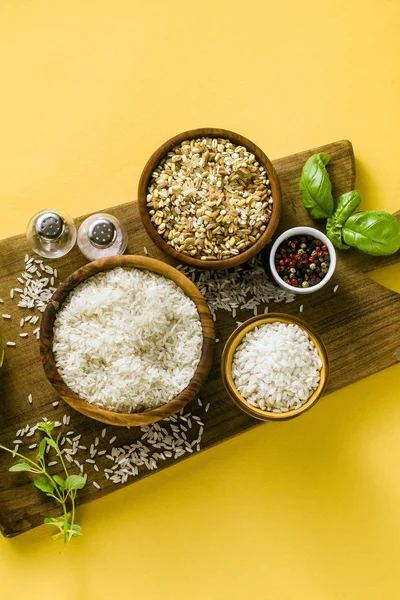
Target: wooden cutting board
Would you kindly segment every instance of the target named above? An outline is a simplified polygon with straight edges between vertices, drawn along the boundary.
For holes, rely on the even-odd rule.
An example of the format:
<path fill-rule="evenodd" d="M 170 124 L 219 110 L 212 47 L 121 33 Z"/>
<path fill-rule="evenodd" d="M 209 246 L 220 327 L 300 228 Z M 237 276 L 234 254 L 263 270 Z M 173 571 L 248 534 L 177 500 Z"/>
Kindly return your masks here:
<path fill-rule="evenodd" d="M 319 332 L 328 349 L 331 373 L 326 393 L 337 390 L 394 364 L 400 360 L 400 296 L 372 281 L 366 274 L 374 268 L 399 261 L 399 254 L 385 258 L 375 258 L 351 250 L 338 253 L 338 263 L 334 278 L 322 291 L 287 304 L 271 304 L 270 309 L 298 315 L 300 303 L 304 305 L 303 317 Z M 82 434 L 82 443 L 88 448 L 99 437 L 99 447 L 110 450 L 112 446 L 130 444 L 144 434 L 139 430 L 108 426 L 105 438 L 100 437 L 104 425 L 76 413 L 61 401 L 57 407 L 51 406 L 58 398 L 43 373 L 39 356 L 39 345 L 32 333 L 33 327 L 25 326 L 24 330 L 30 331 L 28 338 L 19 338 L 19 321 L 27 312 L 10 299 L 9 290 L 18 285 L 17 278 L 24 269 L 24 256 L 29 250 L 24 235 L 0 241 L 0 297 L 4 299 L 0 312 L 10 314 L 12 319 L 1 323 L 6 339 L 17 341 L 17 347 L 7 347 L 4 366 L 0 371 L 0 442 L 12 448 L 16 431 L 28 424 L 34 425 L 43 417 L 62 421 L 64 414 L 72 416 L 70 424 L 64 431 L 73 430 L 75 435 Z M 205 424 L 201 451 L 260 424 L 240 411 L 226 396 L 219 373 L 220 358 L 224 343 L 236 326 L 236 321 L 243 321 L 253 315 L 253 311 L 238 311 L 235 319 L 227 312 L 219 311 L 216 323 L 218 342 L 211 374 L 201 393 L 203 407 L 195 400 L 187 408 L 192 414 L 201 418 Z M 332 157 L 328 167 L 335 197 L 355 187 L 355 165 L 352 147 L 349 141 L 341 141 L 273 161 L 282 185 L 282 217 L 277 234 L 293 225 L 314 225 L 301 203 L 298 187 L 301 170 L 306 159 L 315 152 L 325 151 Z M 27 473 L 11 474 L 8 469 L 12 461 L 9 454 L 0 451 L 0 528 L 4 536 L 14 536 L 41 524 L 45 516 L 57 516 L 58 510 L 54 504 L 33 486 Z M 136 202 L 104 210 L 119 218 L 128 227 L 129 239 L 127 253 L 142 254 L 146 245 L 151 256 L 173 264 L 171 260 L 155 248 L 140 224 Z M 96 459 L 101 472 L 95 472 L 92 465 L 86 464 L 89 482 L 80 495 L 80 503 L 86 503 L 120 488 L 105 478 L 103 469 L 110 465 L 105 455 Z M 76 247 L 71 253 L 59 260 L 45 262 L 57 267 L 60 280 L 87 262 Z M 155 472 L 142 467 L 137 476 L 129 478 L 126 485 Z M 159 468 L 166 468 L 178 461 L 168 457 Z M 99 491 L 91 484 L 94 480 L 102 487 Z M 34 398 L 31 405 L 27 399 L 30 392 Z M 25 443 L 19 450 L 26 451 L 29 444 Z M 337 283 L 340 287 L 334 295 L 333 288 Z M 110 445 L 109 440 L 115 436 L 116 440 Z M 85 217 L 76 220 L 78 226 Z M 211 406 L 205 411 L 208 402 Z M 33 437 L 26 441 L 32 443 Z"/>

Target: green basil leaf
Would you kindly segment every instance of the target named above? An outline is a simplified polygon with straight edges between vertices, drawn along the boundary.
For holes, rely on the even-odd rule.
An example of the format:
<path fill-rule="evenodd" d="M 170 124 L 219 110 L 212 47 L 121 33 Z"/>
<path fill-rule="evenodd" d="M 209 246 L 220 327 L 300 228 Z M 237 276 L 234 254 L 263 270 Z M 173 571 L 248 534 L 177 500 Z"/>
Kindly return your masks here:
<path fill-rule="evenodd" d="M 311 156 L 306 162 L 303 168 L 299 187 L 301 194 L 303 204 L 310 214 L 313 219 L 327 218 L 332 215 L 334 208 L 334 203 L 332 195 L 331 182 L 325 166 L 329 162 L 330 156 L 324 153 L 319 153 Z"/>
<path fill-rule="evenodd" d="M 19 462 L 8 469 L 11 472 L 30 471 L 32 470 L 31 466 L 28 464 L 24 462 Z"/>
<path fill-rule="evenodd" d="M 335 203 L 336 207 L 334 212 L 331 217 L 327 221 L 327 234 L 329 238 L 336 247 L 340 249 L 347 249 L 350 247 L 342 241 L 342 227 L 353 212 L 357 209 L 361 202 L 361 195 L 359 191 L 355 190 L 339 196 Z"/>
<path fill-rule="evenodd" d="M 339 226 L 343 226 L 347 220 L 359 206 L 361 202 L 361 195 L 358 190 L 354 190 L 340 196 L 336 202 L 336 207 L 332 217 Z"/>
<path fill-rule="evenodd" d="M 86 478 L 80 475 L 69 475 L 65 481 L 65 487 L 67 490 L 82 489 L 86 484 Z"/>
<path fill-rule="evenodd" d="M 43 459 L 46 448 L 47 443 L 48 439 L 44 437 L 40 442 L 39 446 L 39 450 L 37 456 L 36 455 L 36 460 L 40 460 Z"/>
<path fill-rule="evenodd" d="M 360 251 L 368 254 L 378 256 L 394 254 L 400 248 L 400 222 L 393 216 L 388 213 L 381 211 L 371 211 L 357 212 L 349 218 L 343 227 L 343 239 L 346 244 L 356 248 Z"/>
<path fill-rule="evenodd" d="M 344 243 L 342 237 L 342 227 L 338 225 L 335 221 L 333 217 L 332 217 L 327 220 L 326 233 L 328 237 L 334 246 L 339 249 L 349 249 L 349 246 Z"/>
<path fill-rule="evenodd" d="M 54 487 L 51 481 L 46 477 L 39 477 L 35 479 L 34 480 L 34 485 L 43 492 L 51 494 L 54 490 Z"/>

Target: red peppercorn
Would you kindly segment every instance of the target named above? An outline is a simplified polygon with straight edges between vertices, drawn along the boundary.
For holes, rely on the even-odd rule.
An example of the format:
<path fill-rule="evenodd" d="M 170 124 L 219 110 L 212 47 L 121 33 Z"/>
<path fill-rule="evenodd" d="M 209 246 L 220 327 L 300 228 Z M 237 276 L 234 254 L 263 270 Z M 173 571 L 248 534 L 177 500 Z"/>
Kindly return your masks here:
<path fill-rule="evenodd" d="M 323 251 L 326 251 L 328 249 L 326 245 L 323 245 L 322 248 Z"/>
<path fill-rule="evenodd" d="M 323 256 L 323 252 L 322 251 L 318 251 L 317 254 L 318 257 L 322 257 Z"/>
<path fill-rule="evenodd" d="M 291 262 L 290 259 L 291 258 L 285 258 L 284 260 L 284 264 L 289 264 Z"/>
<path fill-rule="evenodd" d="M 291 284 L 294 286 L 297 286 L 298 284 L 298 280 L 294 278 L 291 280 Z"/>
<path fill-rule="evenodd" d="M 321 280 L 321 278 L 317 277 L 316 281 L 319 283 Z"/>
<path fill-rule="evenodd" d="M 282 259 L 278 261 L 280 262 L 279 263 L 280 265 L 284 265 L 284 260 Z"/>
<path fill-rule="evenodd" d="M 301 260 L 301 256 L 299 254 L 295 254 L 293 258 L 296 260 Z"/>
<path fill-rule="evenodd" d="M 312 256 L 310 257 L 309 257 L 308 261 L 309 263 L 313 263 L 315 262 L 315 258 Z"/>
<path fill-rule="evenodd" d="M 319 252 L 321 251 L 321 249 L 320 245 L 317 245 L 315 248 L 316 251 Z"/>
<path fill-rule="evenodd" d="M 308 259 L 308 254 L 306 253 L 305 252 L 302 256 L 303 260 L 306 259 Z"/>
<path fill-rule="evenodd" d="M 289 267 L 294 268 L 296 265 L 295 261 L 290 261 L 289 263 Z"/>
<path fill-rule="evenodd" d="M 301 262 L 301 264 L 306 265 L 308 264 L 308 260 L 307 259 L 303 259 Z"/>

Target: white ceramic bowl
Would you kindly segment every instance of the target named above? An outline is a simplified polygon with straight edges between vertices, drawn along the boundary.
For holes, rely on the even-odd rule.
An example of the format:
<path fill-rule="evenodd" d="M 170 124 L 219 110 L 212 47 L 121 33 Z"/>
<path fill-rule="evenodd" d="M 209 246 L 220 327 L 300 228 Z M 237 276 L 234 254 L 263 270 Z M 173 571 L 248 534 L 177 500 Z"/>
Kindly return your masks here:
<path fill-rule="evenodd" d="M 269 264 L 272 275 L 276 283 L 282 288 L 297 294 L 308 294 L 316 292 L 326 285 L 331 278 L 335 270 L 336 264 L 336 254 L 334 246 L 326 235 L 320 231 L 311 227 L 295 227 L 287 230 L 278 237 L 272 246 L 269 257 Z M 281 243 L 287 239 L 296 236 L 300 236 L 302 235 L 311 235 L 320 240 L 328 247 L 330 258 L 330 265 L 328 271 L 323 279 L 319 283 L 314 286 L 306 288 L 297 288 L 286 283 L 279 275 L 275 267 L 275 255 Z"/>

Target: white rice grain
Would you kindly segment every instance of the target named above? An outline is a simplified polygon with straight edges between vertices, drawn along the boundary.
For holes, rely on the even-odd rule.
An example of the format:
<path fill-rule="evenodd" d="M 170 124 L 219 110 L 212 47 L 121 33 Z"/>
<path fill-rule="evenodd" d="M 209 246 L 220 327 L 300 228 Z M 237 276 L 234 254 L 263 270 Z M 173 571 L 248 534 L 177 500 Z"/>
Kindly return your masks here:
<path fill-rule="evenodd" d="M 55 320 L 53 350 L 57 367 L 65 383 L 84 399 L 100 407 L 119 412 L 134 412 L 159 406 L 169 401 L 187 386 L 200 360 L 203 341 L 200 319 L 195 305 L 173 281 L 145 270 L 116 268 L 93 276 L 75 288 L 61 308 Z"/>
<path fill-rule="evenodd" d="M 319 384 L 322 362 L 314 343 L 309 337 L 306 331 L 297 325 L 278 322 L 261 324 L 246 334 L 236 350 L 232 362 L 232 377 L 239 392 L 248 403 L 263 410 L 270 411 L 282 412 L 298 408 L 305 403 Z"/>

